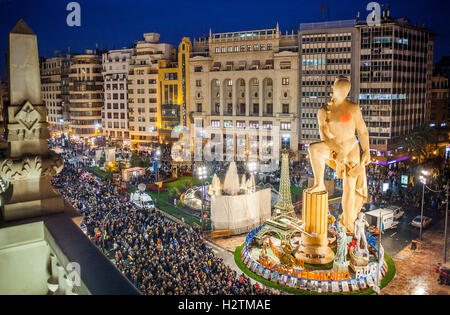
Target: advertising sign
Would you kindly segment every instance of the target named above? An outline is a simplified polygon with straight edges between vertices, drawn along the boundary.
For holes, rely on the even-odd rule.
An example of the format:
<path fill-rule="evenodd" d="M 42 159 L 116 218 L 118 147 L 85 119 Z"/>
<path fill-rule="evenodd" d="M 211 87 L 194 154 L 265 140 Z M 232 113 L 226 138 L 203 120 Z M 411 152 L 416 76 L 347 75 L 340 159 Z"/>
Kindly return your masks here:
<path fill-rule="evenodd" d="M 401 185 L 403 186 L 407 186 L 408 184 L 409 177 L 406 175 L 402 175 L 401 178 Z"/>

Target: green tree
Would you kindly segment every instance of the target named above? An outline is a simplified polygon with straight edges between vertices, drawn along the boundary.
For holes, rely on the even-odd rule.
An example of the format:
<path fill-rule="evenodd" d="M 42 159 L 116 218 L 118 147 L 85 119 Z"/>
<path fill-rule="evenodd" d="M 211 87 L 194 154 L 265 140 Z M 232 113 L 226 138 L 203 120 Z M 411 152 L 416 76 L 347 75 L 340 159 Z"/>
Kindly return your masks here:
<path fill-rule="evenodd" d="M 132 167 L 139 167 L 141 166 L 142 160 L 138 155 L 134 154 L 133 153 L 130 159 L 131 168 Z"/>
<path fill-rule="evenodd" d="M 437 145 L 437 140 L 438 134 L 435 128 L 432 128 L 428 126 L 421 126 L 411 131 L 404 137 L 402 141 L 402 145 L 406 148 L 411 155 L 418 157 L 419 163 L 423 161 L 428 158 L 429 154 L 428 150 L 433 144 Z"/>

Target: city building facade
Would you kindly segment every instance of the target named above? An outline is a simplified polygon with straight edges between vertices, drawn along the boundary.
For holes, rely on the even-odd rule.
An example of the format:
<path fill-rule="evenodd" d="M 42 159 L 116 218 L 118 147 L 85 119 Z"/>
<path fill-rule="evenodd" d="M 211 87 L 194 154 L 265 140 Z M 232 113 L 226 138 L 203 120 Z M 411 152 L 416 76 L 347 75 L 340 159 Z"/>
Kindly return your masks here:
<path fill-rule="evenodd" d="M 70 67 L 70 72 L 69 76 L 70 80 L 69 85 L 70 104 L 69 107 L 71 136 L 77 140 L 87 140 L 92 141 L 93 138 L 101 135 L 101 115 L 103 104 L 103 86 L 102 63 L 102 55 L 96 50 L 87 50 L 85 54 L 73 56 L 73 62 Z"/>
<path fill-rule="evenodd" d="M 449 96 L 449 84 L 448 79 L 444 75 L 439 73 L 435 73 L 432 78 L 431 104 L 430 113 L 428 123 L 434 126 L 440 126 L 444 127 L 450 123 L 449 118 L 450 97 Z"/>
<path fill-rule="evenodd" d="M 425 124 L 427 115 L 431 105 L 431 79 L 433 67 L 434 39 L 434 33 L 424 28 L 412 24 L 406 19 L 392 19 L 389 10 L 384 12 L 380 25 L 370 26 L 365 22 L 357 24 L 361 39 L 361 53 L 359 102 L 370 133 L 371 148 L 378 157 L 388 158 L 397 150 L 401 150 L 400 143 L 402 138 L 412 130 Z"/>
<path fill-rule="evenodd" d="M 56 52 L 54 57 L 42 60 L 40 64 L 42 97 L 48 112 L 48 121 L 51 133 L 60 133 L 66 130 L 69 123 L 69 77 L 70 67 L 72 62 L 71 55 L 64 52 Z"/>
<path fill-rule="evenodd" d="M 352 86 L 348 100 L 358 104 L 359 92 L 359 33 L 355 27 L 356 20 L 344 20 L 328 22 L 300 24 L 299 33 L 300 75 L 300 123 L 300 140 L 302 153 L 307 154 L 307 147 L 312 143 L 321 141 L 320 137 L 317 114 L 319 109 L 327 105 L 330 99 L 333 83 L 338 76 L 344 76 L 350 79 Z"/>
<path fill-rule="evenodd" d="M 128 77 L 130 61 L 134 51 L 133 49 L 125 48 L 126 49 L 112 50 L 102 55 L 103 67 L 104 95 L 104 105 L 102 111 L 102 127 L 103 133 L 108 140 L 121 143 L 126 145 L 130 145 L 130 139 L 128 121 Z"/>
<path fill-rule="evenodd" d="M 225 158 L 230 159 L 236 158 L 239 150 L 245 148 L 244 152 L 270 152 L 276 146 L 294 151 L 298 150 L 299 97 L 298 92 L 298 80 L 299 63 L 297 33 L 282 35 L 277 24 L 276 28 L 263 30 L 222 33 L 210 33 L 209 38 L 194 39 L 193 52 L 190 59 L 190 107 L 195 130 L 199 129 L 210 130 L 206 134 L 202 132 L 200 138 L 196 131 L 190 133 L 192 138 L 203 143 L 203 136 L 211 138 L 211 142 L 222 142 L 224 147 L 235 148 L 231 150 L 224 150 Z M 264 139 L 259 138 L 260 131 L 271 133 Z M 196 149 L 202 147 L 194 143 Z"/>
<path fill-rule="evenodd" d="M 160 107 L 158 121 L 160 121 L 159 136 L 161 142 L 168 143 L 173 142 L 177 137 L 172 138 L 172 133 L 175 127 L 180 125 L 189 128 L 191 122 L 189 112 L 190 114 L 189 98 L 190 92 L 189 69 L 189 61 L 192 45 L 189 38 L 183 38 L 179 45 L 175 60 L 159 60 L 158 64 L 159 82 L 159 101 Z"/>
<path fill-rule="evenodd" d="M 172 45 L 159 42 L 160 35 L 156 33 L 145 33 L 144 40 L 136 41 L 135 52 L 131 58 L 128 79 L 128 95 L 129 121 L 130 141 L 132 146 L 137 148 L 144 147 L 148 147 L 153 144 L 159 143 L 159 130 L 161 127 L 161 123 L 158 118 L 161 114 L 158 104 L 160 97 L 158 62 L 160 60 L 171 60 L 175 52 Z"/>

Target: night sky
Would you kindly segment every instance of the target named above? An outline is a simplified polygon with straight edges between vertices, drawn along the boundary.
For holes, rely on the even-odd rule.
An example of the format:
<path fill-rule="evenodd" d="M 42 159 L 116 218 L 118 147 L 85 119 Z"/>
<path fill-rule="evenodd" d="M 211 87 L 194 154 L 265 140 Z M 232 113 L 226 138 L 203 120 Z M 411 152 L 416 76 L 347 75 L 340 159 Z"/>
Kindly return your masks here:
<path fill-rule="evenodd" d="M 66 50 L 69 46 L 72 52 L 81 52 L 85 49 L 94 49 L 97 42 L 101 49 L 113 49 L 132 45 L 135 40 L 140 40 L 144 32 L 157 32 L 161 34 L 161 41 L 177 45 L 183 36 L 194 37 L 208 36 L 210 27 L 215 32 L 224 32 L 273 28 L 278 21 L 283 34 L 287 30 L 291 31 L 293 27 L 298 28 L 300 23 L 319 22 L 323 20 L 321 8 L 323 3 L 326 7 L 325 20 L 354 19 L 360 10 L 362 19 L 366 19 L 368 12 L 366 7 L 370 0 L 351 1 L 347 0 L 311 0 L 307 1 L 295 0 L 230 0 L 226 1 L 208 0 L 168 0 L 164 1 L 146 0 L 77 0 L 81 7 L 81 27 L 68 27 L 65 20 L 69 12 L 65 9 L 70 0 L 0 0 L 0 74 L 4 79 L 5 67 L 5 55 L 7 48 L 7 36 L 18 20 L 22 17 L 37 35 L 40 55 L 46 57 L 52 57 L 55 50 Z M 422 24 L 440 34 L 436 41 L 435 62 L 445 55 L 450 55 L 450 40 L 449 21 L 450 3 L 446 0 L 393 0 L 389 2 L 392 17 L 407 17 L 414 23 Z"/>

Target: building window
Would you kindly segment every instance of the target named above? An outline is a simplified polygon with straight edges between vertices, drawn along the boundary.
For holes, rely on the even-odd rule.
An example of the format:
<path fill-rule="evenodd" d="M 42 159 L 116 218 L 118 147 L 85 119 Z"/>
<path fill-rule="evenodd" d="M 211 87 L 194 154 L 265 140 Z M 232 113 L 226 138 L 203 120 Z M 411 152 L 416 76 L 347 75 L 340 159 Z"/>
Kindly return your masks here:
<path fill-rule="evenodd" d="M 220 128 L 220 121 L 218 120 L 212 120 L 211 123 L 211 127 L 214 128 Z"/>
<path fill-rule="evenodd" d="M 280 130 L 286 130 L 290 131 L 291 129 L 291 123 L 289 122 L 282 122 L 280 126 Z"/>
<path fill-rule="evenodd" d="M 289 78 L 282 78 L 282 85 L 287 86 L 285 85 L 289 85 Z"/>
<path fill-rule="evenodd" d="M 197 112 L 202 112 L 202 103 L 197 103 Z"/>
<path fill-rule="evenodd" d="M 232 128 L 233 126 L 233 122 L 230 120 L 225 120 L 224 123 L 224 128 Z"/>
<path fill-rule="evenodd" d="M 244 121 L 236 121 L 236 128 L 239 129 L 245 129 L 246 127 L 246 122 Z"/>
<path fill-rule="evenodd" d="M 255 114 L 259 114 L 259 104 L 255 103 L 254 105 L 253 103 L 253 113 Z"/>
<path fill-rule="evenodd" d="M 168 80 L 177 80 L 177 73 L 167 73 L 165 74 L 165 78 L 166 82 Z"/>
<path fill-rule="evenodd" d="M 273 128 L 273 123 L 271 122 L 263 122 L 263 129 L 268 130 L 272 130 Z"/>
<path fill-rule="evenodd" d="M 282 107 L 282 113 L 285 114 L 289 114 L 289 104 L 283 104 Z"/>
<path fill-rule="evenodd" d="M 283 135 L 282 138 L 282 149 L 290 149 L 290 135 Z"/>
<path fill-rule="evenodd" d="M 201 80 L 196 80 L 196 87 L 201 87 L 202 85 Z"/>
<path fill-rule="evenodd" d="M 249 124 L 249 128 L 252 129 L 259 129 L 259 122 L 257 121 L 250 121 Z"/>

